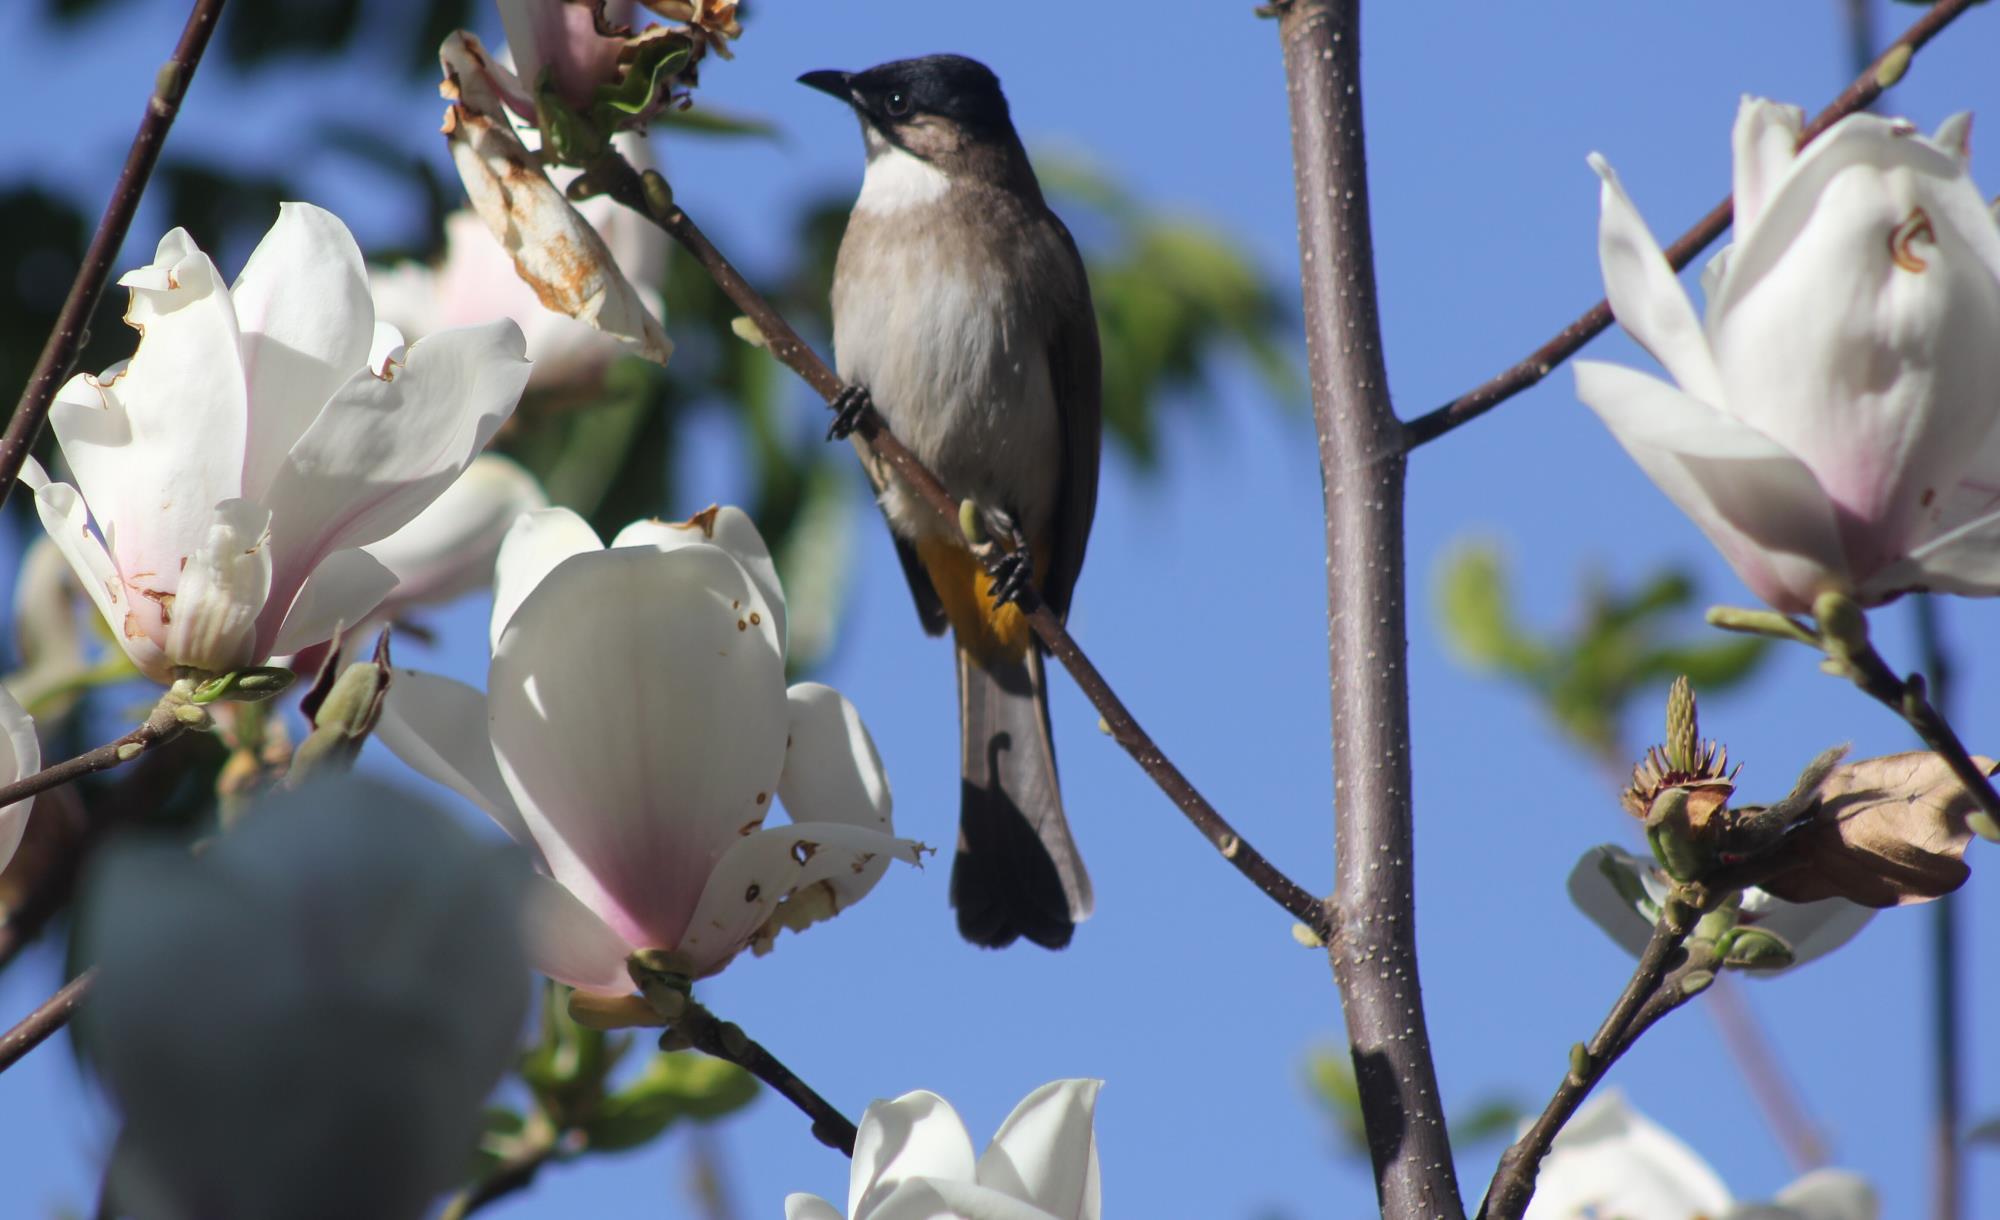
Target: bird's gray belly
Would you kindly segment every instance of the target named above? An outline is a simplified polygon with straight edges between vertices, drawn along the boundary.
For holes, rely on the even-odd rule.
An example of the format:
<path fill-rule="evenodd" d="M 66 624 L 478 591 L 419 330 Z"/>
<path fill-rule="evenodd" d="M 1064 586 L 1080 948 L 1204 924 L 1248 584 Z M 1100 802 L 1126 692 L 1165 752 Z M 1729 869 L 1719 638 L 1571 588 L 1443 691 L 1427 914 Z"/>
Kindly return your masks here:
<path fill-rule="evenodd" d="M 1043 340 L 1045 321 L 1036 318 L 995 259 L 923 239 L 890 243 L 876 234 L 865 255 L 844 247 L 834 298 L 836 364 L 843 380 L 865 386 L 891 429 L 954 495 L 1014 514 L 1030 537 L 1046 537 L 1057 497 L 1061 435 Z M 878 479 L 883 507 L 895 529 L 906 536 L 955 530 L 897 481 Z"/>

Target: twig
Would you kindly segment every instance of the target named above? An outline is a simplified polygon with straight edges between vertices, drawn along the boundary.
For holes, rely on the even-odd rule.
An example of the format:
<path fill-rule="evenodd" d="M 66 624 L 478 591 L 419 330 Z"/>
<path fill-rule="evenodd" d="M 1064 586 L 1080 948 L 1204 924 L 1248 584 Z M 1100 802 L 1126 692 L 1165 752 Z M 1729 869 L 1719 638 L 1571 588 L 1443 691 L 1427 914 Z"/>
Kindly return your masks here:
<path fill-rule="evenodd" d="M 852 1158 L 858 1133 L 855 1124 L 737 1025 L 719 1019 L 701 1004 L 688 997 L 661 1042 L 662 1050 L 675 1049 L 684 1044 L 744 1068 L 795 1105 L 812 1121 L 812 1134 L 824 1144 Z"/>
<path fill-rule="evenodd" d="M 179 736 L 195 723 L 206 722 L 205 713 L 191 722 L 176 715 L 178 708 L 190 705 L 176 703 L 171 695 L 154 708 L 146 722 L 114 741 L 0 787 L 0 808 L 91 774 L 119 766 Z"/>
<path fill-rule="evenodd" d="M 196 0 L 171 58 L 159 71 L 144 114 L 104 212 L 62 308 L 0 442 L 0 505 L 5 503 L 27 455 L 39 435 L 57 389 L 70 375 L 105 285 L 179 106 L 216 24 L 225 0 Z"/>
<path fill-rule="evenodd" d="M 550 1139 L 533 1143 L 508 1156 L 495 1167 L 492 1173 L 454 1195 L 440 1214 L 439 1220 L 462 1220 L 492 1203 L 531 1185 L 541 1170 L 555 1156 L 559 1145 L 552 1135 Z"/>
<path fill-rule="evenodd" d="M 1961 997 L 1957 894 L 1945 894 L 1930 906 L 1929 964 L 1932 987 L 1932 1087 L 1931 1144 L 1932 1214 L 1934 1220 L 1957 1220 L 1964 1212 L 1965 1175 L 1959 1133 L 1963 1123 L 1960 1072 L 1964 1060 L 1960 1019 Z M 1912 598 L 1922 671 L 1927 675 L 1930 697 L 1942 713 L 1948 713 L 1953 670 L 1943 642 L 1935 600 L 1926 594 Z"/>
<path fill-rule="evenodd" d="M 88 994 L 96 978 L 97 968 L 93 965 L 71 980 L 6 1033 L 0 1035 L 0 1073 L 4 1071 L 65 1025 Z"/>
<path fill-rule="evenodd" d="M 1110 734 L 1158 785 L 1204 837 L 1245 877 L 1323 940 L 1332 936 L 1328 907 L 1261 854 L 1224 819 L 1147 734 L 1055 616 L 1031 590 L 1022 605 L 1032 628 L 1103 717 Z M 643 178 L 624 159 L 615 156 L 591 169 L 591 175 L 613 199 L 643 215 L 676 239 L 708 272 L 730 301 L 756 324 L 769 351 L 831 405 L 844 386 L 838 376 L 716 248 L 683 209 L 673 202 L 663 180 L 650 173 Z M 864 412 L 854 432 L 933 509 L 958 528 L 958 502 L 871 410 Z M 996 547 L 981 557 L 991 574 L 1002 557 Z"/>
<path fill-rule="evenodd" d="M 1464 395 L 1409 422 L 1403 435 L 1408 449 L 1427 443 L 1466 423 L 1540 381 L 1610 325 L 1613 320 L 1607 300 L 1601 300 L 1523 360 Z M 1901 68 L 1885 73 L 1884 66 L 1914 53 L 1980 0 L 1941 0 L 1905 31 L 1806 127 L 1801 142 L 1810 141 L 1842 118 L 1866 108 L 1901 75 Z M 1733 202 L 1727 197 L 1665 250 L 1669 264 L 1678 272 L 1730 226 Z"/>
<path fill-rule="evenodd" d="M 1961 739 L 1928 698 L 1927 684 L 1920 673 L 1900 679 L 1870 643 L 1845 653 L 1847 676 L 1866 693 L 1899 714 L 1934 752 L 1940 755 L 1983 812 L 2000 827 L 2000 796 L 1988 775 L 1975 763 Z"/>
<path fill-rule="evenodd" d="M 1463 1214 L 1421 996 L 1416 945 L 1403 510 L 1406 468 L 1384 369 L 1373 260 L 1362 109 L 1359 0 L 1293 0 L 1277 7 L 1288 91 L 1309 369 L 1323 488 L 1331 691 L 1338 941 L 1329 950 L 1340 993 L 1382 1216 L 1400 1220 Z"/>
<path fill-rule="evenodd" d="M 1479 1220 L 1518 1220 L 1531 1200 L 1538 1171 L 1557 1134 L 1612 1065 L 1654 1022 L 1698 993 L 1713 976 L 1713 954 L 1692 955 L 1668 972 L 1688 935 L 1689 926 L 1672 927 L 1664 917 L 1656 925 L 1630 979 L 1591 1040 L 1573 1049 L 1569 1071 L 1532 1127 L 1503 1154 L 1478 1215 Z"/>

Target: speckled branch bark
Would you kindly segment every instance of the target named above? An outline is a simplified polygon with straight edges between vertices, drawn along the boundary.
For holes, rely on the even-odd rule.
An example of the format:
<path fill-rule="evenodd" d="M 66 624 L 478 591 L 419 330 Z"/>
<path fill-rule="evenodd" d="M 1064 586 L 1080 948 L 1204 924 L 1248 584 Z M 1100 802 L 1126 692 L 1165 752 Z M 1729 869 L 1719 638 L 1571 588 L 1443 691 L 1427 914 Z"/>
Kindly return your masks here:
<path fill-rule="evenodd" d="M 1463 1215 L 1428 1036 L 1417 969 L 1406 638 L 1402 431 L 1391 407 L 1383 359 L 1373 266 L 1360 85 L 1358 0 L 1296 0 L 1276 6 L 1289 94 L 1308 354 L 1324 494 L 1334 768 L 1338 935 L 1329 947 L 1340 990 L 1382 1215 L 1400 1220 Z"/>

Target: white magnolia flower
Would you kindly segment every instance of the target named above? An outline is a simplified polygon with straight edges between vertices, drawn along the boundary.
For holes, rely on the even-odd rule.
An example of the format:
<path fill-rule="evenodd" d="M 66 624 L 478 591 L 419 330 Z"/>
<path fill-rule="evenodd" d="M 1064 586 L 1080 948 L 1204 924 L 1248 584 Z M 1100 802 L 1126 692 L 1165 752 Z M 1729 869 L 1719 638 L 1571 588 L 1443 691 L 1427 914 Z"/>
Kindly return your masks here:
<path fill-rule="evenodd" d="M 893 857 L 916 862 L 918 845 L 892 836 L 890 791 L 872 742 L 852 705 L 832 688 L 809 682 L 785 688 L 785 603 L 765 544 L 743 512 L 722 507 L 680 524 L 646 521 L 627 526 L 606 549 L 583 519 L 563 508 L 524 515 L 507 536 L 498 559 L 487 694 L 439 676 L 397 671 L 376 734 L 406 763 L 474 800 L 517 840 L 538 854 L 547 871 L 529 891 L 529 951 L 536 967 L 562 982 L 597 993 L 630 993 L 625 960 L 637 949 L 666 950 L 692 977 L 715 973 L 746 947 L 843 909 L 870 891 Z M 791 822 L 766 828 L 775 798 L 783 801 Z"/>
<path fill-rule="evenodd" d="M 1671 885 L 1652 860 L 1607 844 L 1588 850 L 1569 874 L 1568 891 L 1573 903 L 1634 958 L 1643 953 Z M 1775 975 L 1837 949 L 1853 938 L 1872 919 L 1875 910 L 1837 897 L 1805 903 L 1788 902 L 1753 886 L 1743 891 L 1739 924 L 1775 934 L 1792 950 L 1792 961 L 1784 967 L 1754 971 L 1759 975 Z"/>
<path fill-rule="evenodd" d="M 163 1220 L 253 1220 L 283 1216 L 342 1216 L 418 1220 L 435 1194 L 462 1179 L 471 1162 L 485 1100 L 515 1057 L 530 990 L 517 926 L 522 868 L 509 851 L 478 842 L 429 804 L 375 781 L 343 776 L 264 803 L 199 855 L 164 847 L 121 848 L 97 873 L 88 893 L 90 950 L 102 973 L 78 1022 L 125 1121 L 113 1172 L 123 1212 Z"/>
<path fill-rule="evenodd" d="M 392 620 L 419 606 L 443 604 L 473 590 L 490 586 L 501 541 L 518 516 L 547 506 L 547 497 L 532 476 L 516 463 L 495 453 L 481 454 L 453 484 L 414 519 L 393 534 L 363 549 L 397 578 L 396 588 L 374 611 L 377 620 Z"/>
<path fill-rule="evenodd" d="M 862 1119 L 854 1152 L 846 1220 L 1096 1220 L 1100 1215 L 1099 1171 L 1093 1117 L 1101 1080 L 1071 1079 L 1052 1082 L 1031 1092 L 1007 1118 L 984 1153 L 976 1156 L 964 1124 L 950 1105 L 934 1093 L 918 1091 L 870 1104 Z M 786 1199 L 786 1220 L 843 1220 L 843 1212 L 821 1197 L 795 1192 Z"/>
<path fill-rule="evenodd" d="M 41 770 L 40 746 L 34 721 L 16 700 L 4 687 L 0 687 L 0 784 L 9 784 Z M 0 808 L 0 870 L 4 870 L 20 845 L 35 799 L 31 796 Z"/>
<path fill-rule="evenodd" d="M 512 410 L 528 377 L 519 328 L 509 321 L 443 332 L 406 348 L 394 328 L 376 322 L 359 248 L 337 217 L 310 204 L 287 204 L 232 286 L 183 229 L 164 236 L 153 263 L 120 279 L 132 294 L 125 319 L 142 333 L 133 357 L 100 376 L 79 375 L 59 392 L 50 419 L 76 485 L 53 482 L 31 461 L 22 477 L 34 490 L 42 520 L 134 664 L 151 679 L 170 682 L 178 668 L 218 674 L 317 644 L 368 613 L 393 586 L 394 576 L 360 549 L 406 524 L 455 480 Z"/>
<path fill-rule="evenodd" d="M 1787 1187 L 1768 1204 L 1736 1204 L 1726 1186 L 1708 1165 L 1684 1143 L 1628 1105 L 1616 1090 L 1608 1090 L 1586 1103 L 1558 1133 L 1543 1164 L 1524 1220 L 1769 1220 L 1876 1220 L 1880 1206 L 1870 1185 L 1856 1174 L 1839 1170 L 1814 1170 Z"/>
<path fill-rule="evenodd" d="M 1870 605 L 1916 589 L 1983 595 L 2000 592 L 2000 332 L 2000 228 L 1967 171 L 1968 116 L 1956 116 L 1927 139 L 1905 121 L 1853 114 L 1801 150 L 1799 110 L 1746 97 L 1735 126 L 1735 243 L 1714 257 L 1703 278 L 1708 314 L 1700 320 L 1617 178 L 1600 156 L 1590 161 L 1603 179 L 1600 254 L 1609 302 L 1621 325 L 1659 360 L 1677 385 L 1621 366 L 1578 362 L 1577 391 L 1653 481 L 1705 532 L 1756 594 L 1781 612 L 1804 612 L 1820 592 L 1839 589 Z"/>

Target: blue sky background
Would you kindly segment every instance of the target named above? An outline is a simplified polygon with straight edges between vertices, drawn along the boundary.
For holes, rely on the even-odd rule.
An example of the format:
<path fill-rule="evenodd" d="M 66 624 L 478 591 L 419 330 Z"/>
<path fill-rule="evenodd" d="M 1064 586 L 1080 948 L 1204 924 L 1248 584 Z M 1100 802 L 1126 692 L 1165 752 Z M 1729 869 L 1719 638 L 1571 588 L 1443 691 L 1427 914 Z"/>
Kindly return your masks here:
<path fill-rule="evenodd" d="M 1295 946 L 1287 918 L 1229 870 L 1095 725 L 1095 712 L 1057 675 L 1053 718 L 1068 802 L 1098 889 L 1099 911 L 1066 953 L 976 951 L 958 941 L 946 905 L 947 860 L 893 874 L 855 910 L 710 984 L 707 997 L 855 1117 L 869 1100 L 924 1086 L 950 1098 L 982 1141 L 1025 1091 L 1056 1076 L 1105 1077 L 1098 1127 L 1108 1212 L 1123 1216 L 1352 1216 L 1373 1212 L 1367 1167 L 1344 1161 L 1301 1080 L 1306 1049 L 1339 1038 L 1339 1003 L 1324 956 Z M 1664 241 L 1727 191 L 1729 123 L 1745 90 L 1817 108 L 1849 79 L 1838 3 L 1685 3 L 1371 4 L 1363 44 L 1374 215 L 1391 387 L 1406 417 L 1437 405 L 1523 355 L 1599 296 L 1591 149 L 1607 155 Z M 1697 570 L 1713 600 L 1748 600 L 1726 566 L 1616 448 L 1562 373 L 1416 457 L 1410 482 L 1409 544 L 1422 980 L 1447 1104 L 1505 1091 L 1538 1106 L 1624 981 L 1630 962 L 1567 904 L 1562 879 L 1587 846 L 1630 837 L 1602 771 L 1562 742 L 1517 693 L 1450 660 L 1428 611 L 1433 577 L 1453 542 L 1475 536 L 1504 544 L 1531 621 L 1558 628 L 1588 573 L 1628 582 L 1670 560 Z M 704 71 L 703 97 L 783 124 L 783 143 L 662 141 L 678 197 L 753 274 L 777 258 L 794 206 L 830 183 L 857 184 L 862 157 L 851 117 L 791 81 L 799 72 L 956 49 L 995 67 L 1031 146 L 1087 154 L 1153 204 L 1227 226 L 1292 294 L 1297 249 L 1277 30 L 1241 5 L 768 3 L 729 62 Z M 1161 477 L 1146 481 L 1112 453 L 1071 627 L 1146 726 L 1245 835 L 1312 889 L 1330 884 L 1332 834 L 1320 492 L 1309 423 L 1276 407 L 1240 368 L 1204 410 L 1168 412 Z M 1890 1217 L 1922 1208 L 1927 1082 L 1924 915 L 1888 912 L 1848 948 L 1789 976 L 1744 987 L 1838 1159 L 1875 1179 Z M 0 91 L 14 111 L 6 158 L 97 208 L 184 9 L 160 2 L 52 36 L 18 3 L 0 10 Z M 919 633 L 884 532 L 865 528 L 845 634 L 823 675 L 860 705 L 892 775 L 902 832 L 948 846 L 957 805 L 950 651 Z M 1651 1033 L 1611 1080 L 1708 1158 L 1741 1197 L 1768 1196 L 1793 1176 L 1699 1003 Z M 291 129 L 336 113 L 441 152 L 431 91 L 282 68 L 247 80 L 203 69 L 173 140 L 243 165 L 289 159 Z M 1704 702 L 1704 728 L 1744 762 L 1744 796 L 1769 800 L 1822 747 L 1850 740 L 1863 755 L 1909 748 L 1905 728 L 1796 650 L 1743 693 Z M 20 1216 L 88 1206 L 111 1125 L 51 1047 L 0 1077 L 0 1210 Z M 793 1189 L 845 1199 L 847 1162 L 813 1142 L 796 1112 L 771 1095 L 716 1131 L 741 1215 L 774 1216 Z M 642 1151 L 552 1171 L 492 1216 L 682 1215 L 686 1143 L 678 1135 Z M 1887 107 L 1930 127 L 1953 110 L 2000 113 L 1995 12 L 1976 11 L 1918 61 Z M 1943 616 L 1961 667 L 1959 727 L 1976 749 L 2000 739 L 1994 638 L 2000 606 L 1954 602 Z M 310 198 L 341 213 L 367 245 L 408 239 L 412 203 L 345 160 L 301 170 Z M 2000 920 L 2000 889 L 1981 876 L 1995 849 L 1975 844 L 1965 914 L 1973 1030 L 2000 1008 L 1987 930 Z M 484 603 L 468 603 L 439 618 L 452 643 L 398 658 L 483 683 Z M 684 454 L 685 513 L 743 487 L 740 459 L 715 427 Z M 0 977 L 0 1020 L 12 1021 L 57 984 L 58 962 L 45 951 Z M 1975 1051 L 1963 1072 L 1972 1118 L 2000 1111 L 1997 1065 Z M 1891 663 L 1915 664 L 1905 610 L 1890 608 L 1877 627 Z M 2000 1199 L 2000 1155 L 1973 1151 L 1974 1210 Z M 1498 1148 L 1462 1150 L 1463 1189 L 1477 1199 Z M 122 265 L 141 261 L 170 218 L 147 214 Z M 1613 335 L 1589 354 L 1644 365 L 1635 346 Z M 1920 10 L 1881 5 L 1885 38 Z M 2000 167 L 1974 156 L 1988 193 L 2000 189 Z"/>

